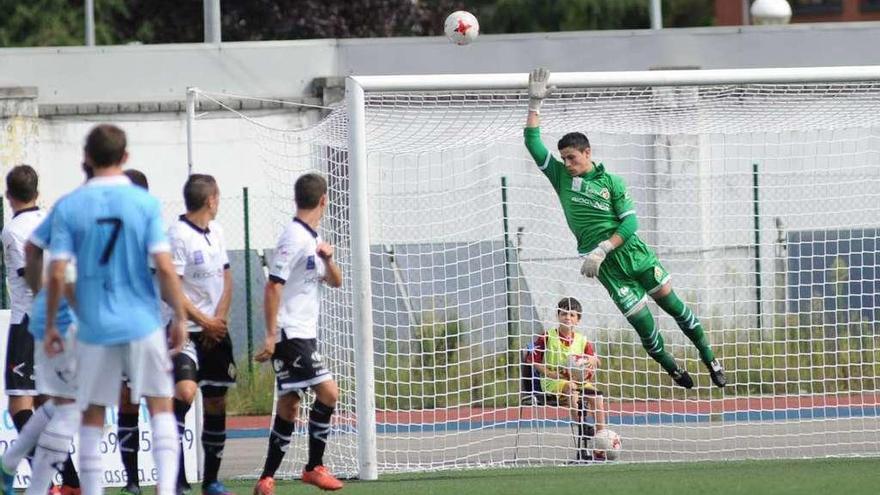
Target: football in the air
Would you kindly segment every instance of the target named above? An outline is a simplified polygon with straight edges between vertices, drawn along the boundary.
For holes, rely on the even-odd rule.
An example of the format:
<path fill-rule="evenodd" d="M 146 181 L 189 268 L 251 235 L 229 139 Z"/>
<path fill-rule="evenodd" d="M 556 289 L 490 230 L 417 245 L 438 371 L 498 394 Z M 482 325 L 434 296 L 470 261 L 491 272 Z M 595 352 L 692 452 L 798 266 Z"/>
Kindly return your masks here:
<path fill-rule="evenodd" d="M 620 436 L 615 432 L 606 428 L 596 433 L 594 440 L 594 456 L 598 457 L 604 455 L 605 459 L 613 461 L 619 458 L 622 447 Z"/>
<path fill-rule="evenodd" d="M 465 11 L 455 11 L 446 18 L 444 28 L 445 33 L 449 40 L 458 45 L 467 45 L 476 39 L 479 33 L 479 23 L 474 15 Z"/>
<path fill-rule="evenodd" d="M 595 369 L 590 356 L 583 354 L 572 354 L 569 358 L 569 363 L 568 368 L 570 380 L 576 383 L 583 383 L 591 381 L 594 377 Z"/>

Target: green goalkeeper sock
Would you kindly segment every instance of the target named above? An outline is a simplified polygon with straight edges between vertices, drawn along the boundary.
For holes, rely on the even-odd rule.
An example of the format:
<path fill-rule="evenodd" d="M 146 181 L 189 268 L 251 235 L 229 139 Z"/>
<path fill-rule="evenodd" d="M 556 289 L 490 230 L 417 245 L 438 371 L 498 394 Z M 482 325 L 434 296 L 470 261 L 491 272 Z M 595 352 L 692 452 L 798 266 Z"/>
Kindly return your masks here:
<path fill-rule="evenodd" d="M 668 295 L 664 297 L 656 299 L 657 304 L 667 313 L 674 318 L 680 328 L 687 337 L 691 340 L 698 350 L 702 361 L 708 365 L 715 358 L 700 322 L 692 311 L 677 296 L 673 290 Z"/>
<path fill-rule="evenodd" d="M 641 309 L 627 318 L 640 337 L 642 344 L 649 356 L 659 363 L 667 373 L 671 373 L 679 368 L 671 354 L 665 351 L 663 338 L 656 326 L 653 315 L 646 306 Z"/>

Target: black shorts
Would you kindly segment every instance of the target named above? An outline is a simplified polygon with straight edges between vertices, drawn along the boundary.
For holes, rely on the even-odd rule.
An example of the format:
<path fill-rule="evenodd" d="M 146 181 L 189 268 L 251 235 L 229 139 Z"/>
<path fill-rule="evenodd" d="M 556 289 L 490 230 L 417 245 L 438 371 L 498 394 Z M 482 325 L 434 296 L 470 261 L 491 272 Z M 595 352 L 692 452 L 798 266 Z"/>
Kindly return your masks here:
<path fill-rule="evenodd" d="M 29 318 L 26 314 L 20 324 L 10 324 L 7 343 L 5 382 L 5 393 L 10 396 L 33 396 L 37 394 L 34 377 L 34 339 L 28 330 Z"/>
<path fill-rule="evenodd" d="M 198 383 L 202 390 L 203 395 L 207 397 L 214 397 L 225 394 L 227 388 L 232 386 L 236 383 L 237 370 L 233 354 L 232 342 L 228 333 L 220 342 L 211 341 L 206 345 L 201 331 L 188 334 L 195 346 L 198 359 Z"/>
<path fill-rule="evenodd" d="M 320 355 L 317 351 L 317 339 L 288 339 L 284 337 L 282 332 L 282 340 L 276 344 L 274 353 L 272 357 L 273 368 L 276 375 L 276 383 L 279 394 L 298 392 L 317 385 L 325 381 L 333 379 L 332 373 L 324 366 Z"/>

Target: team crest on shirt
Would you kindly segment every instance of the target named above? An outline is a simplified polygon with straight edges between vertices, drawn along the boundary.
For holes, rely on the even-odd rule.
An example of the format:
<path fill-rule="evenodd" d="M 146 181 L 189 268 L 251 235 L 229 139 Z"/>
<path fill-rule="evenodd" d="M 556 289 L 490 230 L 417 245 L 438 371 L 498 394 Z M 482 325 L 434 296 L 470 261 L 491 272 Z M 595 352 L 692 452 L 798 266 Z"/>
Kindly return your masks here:
<path fill-rule="evenodd" d="M 201 250 L 198 250 L 194 251 L 193 256 L 194 264 L 198 265 L 200 264 L 204 264 L 205 261 L 203 252 Z"/>
<path fill-rule="evenodd" d="M 658 281 L 662 280 L 663 275 L 663 271 L 659 266 L 655 266 L 654 271 L 655 280 Z"/>
<path fill-rule="evenodd" d="M 602 188 L 600 192 L 600 196 L 604 199 L 606 200 L 610 199 L 610 193 L 608 189 L 606 188 Z"/>
<path fill-rule="evenodd" d="M 618 290 L 619 295 L 622 296 L 627 296 L 625 295 L 629 294 L 629 288 L 625 286 L 624 287 L 620 287 Z"/>
<path fill-rule="evenodd" d="M 310 254 L 307 258 L 306 263 L 306 269 L 309 270 L 314 270 L 316 267 L 315 256 Z"/>

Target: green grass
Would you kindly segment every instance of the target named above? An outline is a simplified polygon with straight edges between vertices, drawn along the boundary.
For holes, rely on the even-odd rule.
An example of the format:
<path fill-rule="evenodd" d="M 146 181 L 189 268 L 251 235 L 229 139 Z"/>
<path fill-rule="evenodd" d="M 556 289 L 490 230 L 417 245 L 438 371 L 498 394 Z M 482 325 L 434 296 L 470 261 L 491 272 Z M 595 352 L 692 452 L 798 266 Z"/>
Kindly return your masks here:
<path fill-rule="evenodd" d="M 844 494 L 848 495 L 877 494 L 880 490 L 880 459 L 832 459 L 677 463 L 635 464 L 561 468 L 496 469 L 430 473 L 417 475 L 389 475 L 372 482 L 351 481 L 346 484 L 343 493 L 385 495 L 406 494 L 503 495 L 524 494 L 547 495 L 582 494 L 611 495 L 621 494 L 654 495 L 672 494 L 679 495 L 766 495 Z M 296 481 L 277 483 L 276 495 L 289 495 L 319 492 Z M 251 492 L 254 481 L 235 481 L 226 484 L 232 491 L 243 495 Z"/>
<path fill-rule="evenodd" d="M 253 376 L 249 375 L 245 367 L 245 362 L 238 375 L 236 386 L 230 389 L 227 399 L 227 410 L 229 415 L 263 415 L 272 414 L 273 408 L 275 378 L 271 366 L 265 364 L 261 365 L 255 363 Z"/>

